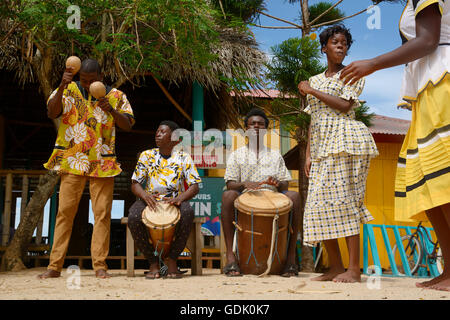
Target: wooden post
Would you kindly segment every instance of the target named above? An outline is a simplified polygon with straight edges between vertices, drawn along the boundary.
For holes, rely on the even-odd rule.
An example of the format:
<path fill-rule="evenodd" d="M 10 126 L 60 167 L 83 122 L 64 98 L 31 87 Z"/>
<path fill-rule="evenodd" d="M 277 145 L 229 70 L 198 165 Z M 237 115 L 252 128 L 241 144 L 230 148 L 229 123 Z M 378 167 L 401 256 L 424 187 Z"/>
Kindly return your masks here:
<path fill-rule="evenodd" d="M 121 219 L 121 224 L 125 224 L 126 226 L 126 253 L 127 277 L 135 277 L 134 266 L 135 251 L 134 246 L 134 240 L 132 236 L 131 232 L 128 226 L 128 217 L 124 217 L 122 218 Z"/>
<path fill-rule="evenodd" d="M 131 232 L 127 224 L 126 240 L 126 244 L 127 250 L 126 248 L 127 256 L 127 276 L 130 277 L 134 277 L 135 273 L 134 272 L 134 258 L 135 254 L 134 245 L 134 240 L 132 236 Z"/>
<path fill-rule="evenodd" d="M 194 81 L 192 89 L 192 115 L 194 135 L 194 147 L 197 144 L 202 145 L 203 136 L 196 137 L 201 140 L 196 142 L 195 131 L 198 130 L 203 131 L 204 127 L 204 93 L 203 88 L 198 82 Z M 199 176 L 204 176 L 205 173 L 203 169 L 198 169 Z M 201 122 L 201 126 L 196 127 L 196 122 Z"/>
<path fill-rule="evenodd" d="M 48 243 L 51 249 L 53 243 L 55 224 L 56 224 L 57 206 L 57 186 L 55 186 L 54 192 L 52 196 L 51 195 L 50 210 L 49 222 L 48 239 Z"/>
<path fill-rule="evenodd" d="M 22 188 L 21 201 L 20 220 L 22 221 L 28 201 L 28 197 L 29 183 L 28 175 L 23 175 L 22 180 Z"/>
<path fill-rule="evenodd" d="M 2 222 L 3 220 L 4 200 L 4 191 L 3 182 L 3 178 L 4 177 L 0 176 L 0 222 Z M 0 242 L 1 244 L 1 240 L 0 238 Z"/>
<path fill-rule="evenodd" d="M 3 168 L 4 156 L 5 136 L 5 116 L 0 114 L 0 169 L 2 169 Z"/>
<path fill-rule="evenodd" d="M 202 256 L 203 240 L 203 236 L 201 232 L 201 226 L 204 219 L 202 219 L 201 222 L 195 223 L 194 225 L 196 238 L 195 236 L 196 245 L 195 243 L 196 249 L 195 256 L 196 257 L 191 257 L 196 260 L 196 266 L 197 264 L 196 270 L 192 270 L 194 274 L 198 275 L 202 275 Z"/>
<path fill-rule="evenodd" d="M 226 251 L 224 235 L 222 225 L 222 223 L 220 223 L 220 245 L 219 243 L 220 249 L 220 265 L 221 273 L 223 273 L 223 268 L 225 267 L 226 261 Z"/>
<path fill-rule="evenodd" d="M 3 224 L 2 245 L 5 246 L 9 243 L 8 242 L 10 233 L 10 223 L 11 213 L 12 191 L 13 177 L 12 173 L 8 173 L 6 177 L 6 187 L 5 202 L 3 218 Z"/>

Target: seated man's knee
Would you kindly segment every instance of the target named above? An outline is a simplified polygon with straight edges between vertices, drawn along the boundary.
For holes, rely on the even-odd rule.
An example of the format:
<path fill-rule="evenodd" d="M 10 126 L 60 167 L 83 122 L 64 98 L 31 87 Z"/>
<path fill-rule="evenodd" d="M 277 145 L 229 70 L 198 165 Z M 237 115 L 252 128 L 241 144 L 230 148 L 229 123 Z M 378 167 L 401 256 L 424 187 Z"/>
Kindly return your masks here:
<path fill-rule="evenodd" d="M 288 191 L 284 194 L 287 196 L 293 201 L 294 205 L 299 204 L 300 200 L 300 194 L 298 192 L 294 191 Z"/>
<path fill-rule="evenodd" d="M 134 224 L 142 221 L 142 213 L 146 206 L 144 202 L 140 200 L 138 200 L 130 207 L 129 211 L 128 220 L 128 224 Z"/>
<path fill-rule="evenodd" d="M 195 216 L 195 212 L 193 207 L 190 205 L 188 201 L 186 201 L 181 203 L 180 208 L 181 217 L 192 222 L 193 222 Z"/>
<path fill-rule="evenodd" d="M 229 205 L 233 203 L 235 199 L 239 196 L 239 193 L 237 191 L 231 190 L 227 190 L 223 192 L 222 199 L 222 205 Z"/>

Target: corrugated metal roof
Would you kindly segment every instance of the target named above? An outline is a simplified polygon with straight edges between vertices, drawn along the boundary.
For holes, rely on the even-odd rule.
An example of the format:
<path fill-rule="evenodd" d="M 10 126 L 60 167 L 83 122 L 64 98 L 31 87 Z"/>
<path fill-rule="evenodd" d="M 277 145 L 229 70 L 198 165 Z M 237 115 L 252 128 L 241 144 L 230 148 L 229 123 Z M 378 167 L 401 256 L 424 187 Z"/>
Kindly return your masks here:
<path fill-rule="evenodd" d="M 246 96 L 256 98 L 264 98 L 268 99 L 283 98 L 295 98 L 295 96 L 292 96 L 288 94 L 282 95 L 279 90 L 271 89 L 267 89 L 263 90 L 253 90 L 244 92 L 244 96 Z M 236 94 L 233 92 L 231 92 L 231 96 L 233 96 Z"/>
<path fill-rule="evenodd" d="M 375 115 L 372 119 L 372 125 L 369 129 L 372 134 L 383 134 L 402 135 L 406 135 L 410 125 L 410 121 L 397 118 L 395 118 L 379 115 Z"/>

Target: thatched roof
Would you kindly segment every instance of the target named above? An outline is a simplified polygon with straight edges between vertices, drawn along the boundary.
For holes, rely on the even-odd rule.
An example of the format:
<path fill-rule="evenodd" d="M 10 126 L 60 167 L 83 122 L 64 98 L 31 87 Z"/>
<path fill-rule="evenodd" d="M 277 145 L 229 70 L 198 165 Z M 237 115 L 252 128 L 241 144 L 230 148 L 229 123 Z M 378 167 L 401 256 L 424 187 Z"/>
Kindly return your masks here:
<path fill-rule="evenodd" d="M 262 67 L 266 59 L 264 53 L 258 49 L 256 40 L 250 32 L 238 29 L 219 27 L 219 42 L 211 51 L 218 57 L 206 66 L 193 63 L 189 67 L 184 64 L 173 63 L 165 65 L 160 69 L 161 73 L 155 76 L 164 81 L 181 87 L 192 84 L 195 80 L 205 88 L 206 96 L 205 100 L 209 100 L 212 110 L 207 110 L 214 113 L 216 120 L 209 125 L 224 129 L 228 125 L 239 126 L 238 120 L 239 112 L 233 104 L 233 100 L 246 98 L 240 92 L 257 89 L 262 82 Z M 41 58 L 38 48 L 30 48 L 26 38 L 19 32 L 12 32 L 4 41 L 0 42 L 0 70 L 15 72 L 16 80 L 20 85 L 37 82 L 36 72 L 31 65 L 31 61 Z M 116 62 L 110 57 L 106 57 L 101 62 L 105 77 L 107 81 L 114 82 L 119 79 L 118 70 L 127 74 L 133 74 L 124 62 L 118 67 Z M 228 87 L 222 78 L 233 79 L 237 78 L 252 80 L 242 85 L 242 91 L 233 88 L 236 97 L 231 98 Z M 67 55 L 63 52 L 53 56 L 51 63 L 54 74 L 62 74 Z M 130 80 L 133 84 L 144 85 L 145 72 Z M 0 21 L 0 27 L 6 31 L 14 27 L 14 21 Z M 52 87 L 56 86 L 60 80 L 59 76 L 53 79 Z M 70 52 L 70 43 L 66 49 Z"/>

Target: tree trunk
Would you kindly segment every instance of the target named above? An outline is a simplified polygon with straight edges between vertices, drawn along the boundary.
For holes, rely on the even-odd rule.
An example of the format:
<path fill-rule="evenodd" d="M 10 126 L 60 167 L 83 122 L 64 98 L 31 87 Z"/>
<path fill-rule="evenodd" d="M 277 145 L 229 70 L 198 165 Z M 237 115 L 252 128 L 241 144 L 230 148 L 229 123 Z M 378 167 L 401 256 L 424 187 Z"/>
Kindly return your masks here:
<path fill-rule="evenodd" d="M 51 79 L 55 76 L 52 73 L 53 68 L 52 67 L 54 51 L 53 47 L 44 47 L 42 52 L 37 52 L 34 57 L 32 65 L 39 82 L 40 89 L 44 95 L 46 100 L 48 98 L 53 90 L 52 83 Z"/>
<path fill-rule="evenodd" d="M 24 214 L 11 242 L 3 256 L 0 269 L 2 271 L 18 271 L 26 268 L 23 262 L 27 248 L 31 241 L 33 233 L 42 217 L 44 206 L 53 193 L 55 187 L 59 180 L 59 174 L 55 171 L 50 171 L 41 177 L 38 186 L 26 208 Z"/>
<path fill-rule="evenodd" d="M 307 0 L 302 0 L 304 1 L 301 1 L 302 22 L 303 29 L 302 30 L 302 37 L 303 37 L 309 34 L 311 30 L 309 15 L 310 17 L 309 6 L 309 5 Z"/>

